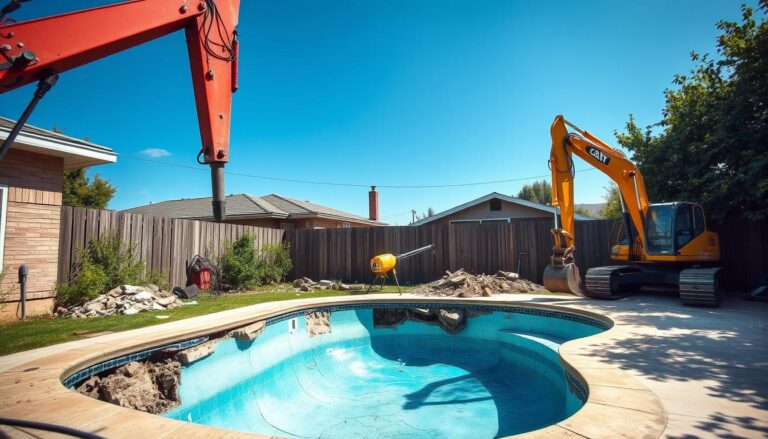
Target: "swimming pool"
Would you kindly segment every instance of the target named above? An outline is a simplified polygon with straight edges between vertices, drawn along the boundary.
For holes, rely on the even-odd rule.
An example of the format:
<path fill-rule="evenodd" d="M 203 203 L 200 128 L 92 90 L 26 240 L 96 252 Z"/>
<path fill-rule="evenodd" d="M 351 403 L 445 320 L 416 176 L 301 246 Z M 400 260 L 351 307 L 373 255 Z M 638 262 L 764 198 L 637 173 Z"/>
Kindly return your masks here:
<path fill-rule="evenodd" d="M 473 438 L 505 436 L 538 429 L 570 417 L 585 403 L 587 390 L 582 382 L 565 370 L 556 349 L 567 340 L 593 335 L 608 328 L 605 322 L 578 314 L 536 308 L 481 305 L 391 303 L 343 305 L 299 311 L 270 318 L 261 334 L 249 343 L 230 338 L 221 340 L 212 354 L 182 369 L 180 392 L 182 405 L 164 415 L 169 418 L 240 431 L 288 437 L 354 437 Z M 440 309 L 463 316 L 463 329 L 452 335 L 438 324 L 423 321 L 424 309 Z M 394 324 L 382 316 L 394 312 L 405 312 L 418 318 Z M 317 315 L 328 319 L 329 327 L 317 324 Z"/>

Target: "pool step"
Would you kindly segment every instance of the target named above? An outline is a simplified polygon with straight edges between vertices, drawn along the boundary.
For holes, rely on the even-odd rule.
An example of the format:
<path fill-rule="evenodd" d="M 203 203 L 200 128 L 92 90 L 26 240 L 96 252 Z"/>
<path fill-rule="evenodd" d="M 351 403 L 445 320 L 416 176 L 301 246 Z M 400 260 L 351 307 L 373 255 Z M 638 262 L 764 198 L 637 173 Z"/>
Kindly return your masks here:
<path fill-rule="evenodd" d="M 559 347 L 562 343 L 561 341 L 550 338 L 546 338 L 539 335 L 535 335 L 527 333 L 508 330 L 500 330 L 498 333 L 498 340 L 502 343 L 513 345 L 524 348 L 543 346 L 557 353 Z"/>

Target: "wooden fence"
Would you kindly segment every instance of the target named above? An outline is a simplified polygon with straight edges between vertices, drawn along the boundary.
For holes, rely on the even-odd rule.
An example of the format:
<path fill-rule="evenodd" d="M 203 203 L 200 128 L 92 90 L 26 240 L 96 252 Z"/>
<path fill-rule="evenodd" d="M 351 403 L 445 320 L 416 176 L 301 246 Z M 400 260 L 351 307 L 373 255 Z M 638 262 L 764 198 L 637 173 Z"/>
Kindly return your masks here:
<path fill-rule="evenodd" d="M 254 234 L 258 248 L 267 243 L 278 244 L 283 241 L 283 230 L 169 218 L 93 209 L 62 207 L 60 233 L 58 282 L 67 282 L 78 262 L 80 249 L 89 243 L 92 238 L 118 233 L 124 241 L 135 244 L 139 257 L 145 262 L 148 269 L 156 271 L 167 271 L 170 285 L 184 285 L 186 281 L 186 268 L 189 261 L 196 254 L 204 255 L 210 244 L 215 252 L 222 251 L 224 241 L 232 241 L 246 232 Z"/>
<path fill-rule="evenodd" d="M 58 282 L 68 282 L 73 267 L 77 266 L 79 250 L 94 237 L 116 232 L 127 242 L 135 243 L 140 256 L 150 270 L 167 271 L 171 285 L 184 285 L 186 264 L 195 254 L 204 254 L 210 244 L 216 252 L 221 250 L 224 242 L 233 240 L 246 232 L 256 235 L 258 248 L 267 243 L 289 242 L 294 266 L 292 277 L 309 277 L 316 280 L 329 278 L 367 282 L 372 279 L 368 261 L 375 255 L 388 252 L 396 254 L 430 244 L 437 245 L 434 254 L 428 252 L 398 263 L 398 276 L 402 283 L 421 283 L 437 279 L 447 270 L 455 271 L 460 268 L 476 273 L 492 273 L 498 270 L 519 271 L 523 277 L 540 282 L 551 253 L 550 219 L 522 219 L 507 223 L 461 224 L 413 227 L 407 226 L 340 229 L 296 229 L 287 231 L 237 225 L 175 219 L 92 209 L 62 207 Z M 760 278 L 768 272 L 768 220 L 751 221 L 733 217 L 725 220 L 712 228 L 720 233 L 721 257 L 726 276 L 726 287 L 732 291 L 747 292 L 756 286 Z M 577 250 L 576 259 L 583 275 L 589 268 L 612 263 L 609 256 L 613 220 L 576 221 Z"/>
<path fill-rule="evenodd" d="M 507 271 L 520 271 L 521 276 L 539 282 L 550 257 L 552 241 L 549 233 L 552 223 L 550 219 L 520 219 L 510 223 L 458 224 L 437 226 L 364 228 L 313 230 L 294 230 L 286 232 L 286 239 L 291 245 L 295 277 L 307 276 L 314 279 L 335 278 L 356 281 L 370 281 L 372 277 L 369 267 L 370 258 L 378 254 L 390 252 L 395 254 L 430 244 L 437 244 L 436 252 L 421 254 L 398 264 L 398 277 L 402 283 L 421 283 L 437 279 L 447 270 L 465 269 L 475 273 L 492 273 L 500 269 Z M 725 285 L 730 292 L 748 292 L 757 286 L 760 278 L 768 273 L 768 220 L 753 221 L 734 217 L 712 226 L 720 234 L 721 252 L 721 264 L 725 271 Z M 615 223 L 607 220 L 576 221 L 577 250 L 576 260 L 583 276 L 589 268 L 613 263 L 610 259 L 611 233 Z"/>
<path fill-rule="evenodd" d="M 430 244 L 437 245 L 434 253 L 427 252 L 403 261 L 397 267 L 398 279 L 404 283 L 420 283 L 438 279 L 446 269 L 453 271 L 463 268 L 474 273 L 493 273 L 500 269 L 508 271 L 519 271 L 523 277 L 540 282 L 543 270 L 550 260 L 552 242 L 549 232 L 552 224 L 550 219 L 522 219 L 507 223 L 459 224 L 415 227 L 411 226 L 313 230 L 295 229 L 286 232 L 286 239 L 291 245 L 291 252 L 294 264 L 293 276 L 317 279 L 333 278 L 355 281 L 370 281 L 372 276 L 369 265 L 371 257 L 381 253 L 400 253 Z M 609 264 L 609 236 L 613 221 L 578 221 L 576 233 L 580 236 L 589 236 L 577 250 L 577 259 L 585 271 L 587 267 Z"/>
<path fill-rule="evenodd" d="M 756 220 L 748 220 L 735 216 L 731 216 L 712 226 L 713 230 L 719 233 L 719 238 L 721 254 L 721 262 L 724 269 L 725 283 L 729 290 L 747 293 L 757 286 L 762 277 L 768 275 L 768 219 Z"/>

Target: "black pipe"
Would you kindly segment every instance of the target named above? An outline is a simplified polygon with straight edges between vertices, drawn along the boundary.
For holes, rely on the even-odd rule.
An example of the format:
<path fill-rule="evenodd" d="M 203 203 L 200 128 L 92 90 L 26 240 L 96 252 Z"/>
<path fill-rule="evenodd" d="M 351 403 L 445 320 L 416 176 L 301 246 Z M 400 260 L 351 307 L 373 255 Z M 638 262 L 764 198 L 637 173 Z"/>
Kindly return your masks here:
<path fill-rule="evenodd" d="M 399 260 L 405 259 L 407 258 L 423 252 L 434 248 L 436 246 L 433 244 L 429 244 L 431 245 L 426 246 L 413 250 L 407 252 L 396 256 L 396 259 Z"/>
<path fill-rule="evenodd" d="M 37 88 L 32 99 L 16 123 L 8 136 L 0 147 L 0 161 L 4 160 L 3 159 L 10 149 L 17 136 L 26 123 L 27 120 L 38 103 L 45 95 L 56 83 L 58 79 L 58 74 L 51 72 L 46 74 L 38 83 Z"/>
<path fill-rule="evenodd" d="M 19 268 L 18 272 L 20 288 L 21 317 L 22 320 L 25 320 L 26 316 L 26 288 L 28 272 L 28 268 L 26 264 L 22 264 Z"/>
<path fill-rule="evenodd" d="M 102 439 L 102 436 L 100 436 L 68 427 L 40 422 L 0 417 L 0 425 L 4 425 L 16 427 L 27 428 L 52 432 L 63 434 L 69 436 L 87 439 Z"/>

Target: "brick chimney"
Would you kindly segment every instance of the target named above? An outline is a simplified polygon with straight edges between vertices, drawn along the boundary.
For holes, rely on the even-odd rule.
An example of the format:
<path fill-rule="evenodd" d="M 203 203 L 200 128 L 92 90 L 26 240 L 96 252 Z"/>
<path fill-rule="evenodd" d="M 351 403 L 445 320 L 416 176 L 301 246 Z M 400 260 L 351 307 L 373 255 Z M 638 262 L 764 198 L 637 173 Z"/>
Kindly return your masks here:
<path fill-rule="evenodd" d="M 379 221 L 379 214 L 378 193 L 376 190 L 376 186 L 371 186 L 371 191 L 369 191 L 369 219 L 373 221 Z"/>

